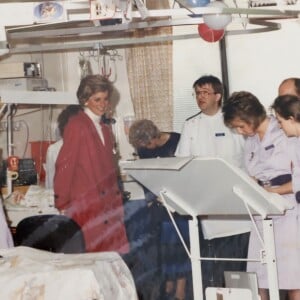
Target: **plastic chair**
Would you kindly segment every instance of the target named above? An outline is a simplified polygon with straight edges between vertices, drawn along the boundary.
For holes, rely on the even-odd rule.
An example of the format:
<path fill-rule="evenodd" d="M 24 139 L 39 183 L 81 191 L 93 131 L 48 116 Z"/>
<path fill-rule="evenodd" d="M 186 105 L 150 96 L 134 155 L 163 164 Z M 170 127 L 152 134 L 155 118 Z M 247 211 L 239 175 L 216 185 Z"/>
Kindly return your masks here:
<path fill-rule="evenodd" d="M 85 253 L 85 244 L 82 232 L 78 224 L 68 217 L 61 215 L 38 215 L 36 216 L 28 217 L 22 220 L 16 227 L 15 242 L 16 246 L 26 246 L 38 249 L 59 253 Z"/>

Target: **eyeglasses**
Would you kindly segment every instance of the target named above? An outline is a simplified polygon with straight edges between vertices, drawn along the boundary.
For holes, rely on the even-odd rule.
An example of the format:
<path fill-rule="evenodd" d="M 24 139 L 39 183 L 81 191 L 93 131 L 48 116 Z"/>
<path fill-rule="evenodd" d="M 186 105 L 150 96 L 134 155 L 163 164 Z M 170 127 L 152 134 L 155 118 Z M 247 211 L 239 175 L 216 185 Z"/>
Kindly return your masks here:
<path fill-rule="evenodd" d="M 198 92 L 194 92 L 192 95 L 195 97 L 201 96 L 205 97 L 209 97 L 207 96 L 214 94 L 218 94 L 215 92 L 201 91 L 196 91 Z"/>

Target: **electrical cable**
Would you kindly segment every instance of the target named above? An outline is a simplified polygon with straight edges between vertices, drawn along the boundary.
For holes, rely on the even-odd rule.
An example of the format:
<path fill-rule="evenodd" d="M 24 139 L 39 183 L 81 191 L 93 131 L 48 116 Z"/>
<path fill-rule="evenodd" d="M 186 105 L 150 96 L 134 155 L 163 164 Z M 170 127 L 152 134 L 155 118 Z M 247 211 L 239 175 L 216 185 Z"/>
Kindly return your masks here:
<path fill-rule="evenodd" d="M 26 138 L 24 151 L 22 157 L 23 158 L 25 158 L 26 153 L 28 148 L 29 140 L 29 127 L 26 121 L 24 120 L 20 120 L 21 123 L 25 124 L 26 132 Z"/>

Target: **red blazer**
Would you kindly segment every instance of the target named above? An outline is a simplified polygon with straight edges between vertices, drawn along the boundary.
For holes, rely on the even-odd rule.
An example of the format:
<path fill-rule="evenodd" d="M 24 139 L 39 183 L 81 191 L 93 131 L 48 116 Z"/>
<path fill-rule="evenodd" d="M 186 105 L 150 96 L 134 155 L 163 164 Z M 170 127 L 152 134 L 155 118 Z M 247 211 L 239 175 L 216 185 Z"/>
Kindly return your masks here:
<path fill-rule="evenodd" d="M 123 221 L 124 213 L 121 193 L 118 186 L 116 166 L 113 161 L 113 142 L 111 129 L 107 125 L 103 125 L 103 133 L 105 140 L 105 147 L 102 143 L 95 126 L 90 118 L 84 112 L 80 112 L 70 119 L 64 131 L 64 142 L 57 159 L 56 164 L 56 170 L 54 180 L 55 204 L 59 210 L 65 210 L 65 215 L 69 216 L 79 224 L 83 232 L 86 245 L 87 252 L 104 251 L 117 251 L 121 253 L 125 253 L 129 251 L 129 246 Z"/>

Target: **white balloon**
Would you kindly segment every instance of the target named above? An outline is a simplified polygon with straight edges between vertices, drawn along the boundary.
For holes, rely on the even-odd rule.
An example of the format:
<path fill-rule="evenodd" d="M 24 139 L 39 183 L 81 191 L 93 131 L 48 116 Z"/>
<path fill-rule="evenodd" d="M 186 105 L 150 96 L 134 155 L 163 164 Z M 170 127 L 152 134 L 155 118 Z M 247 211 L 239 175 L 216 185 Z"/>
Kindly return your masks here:
<path fill-rule="evenodd" d="M 232 16 L 228 14 L 223 14 L 217 13 L 215 14 L 209 14 L 203 15 L 203 19 L 205 24 L 209 27 L 214 30 L 220 30 L 225 28 L 232 20 Z M 206 7 L 212 7 L 223 8 L 228 7 L 226 4 L 221 1 L 215 1 L 207 4 Z"/>

